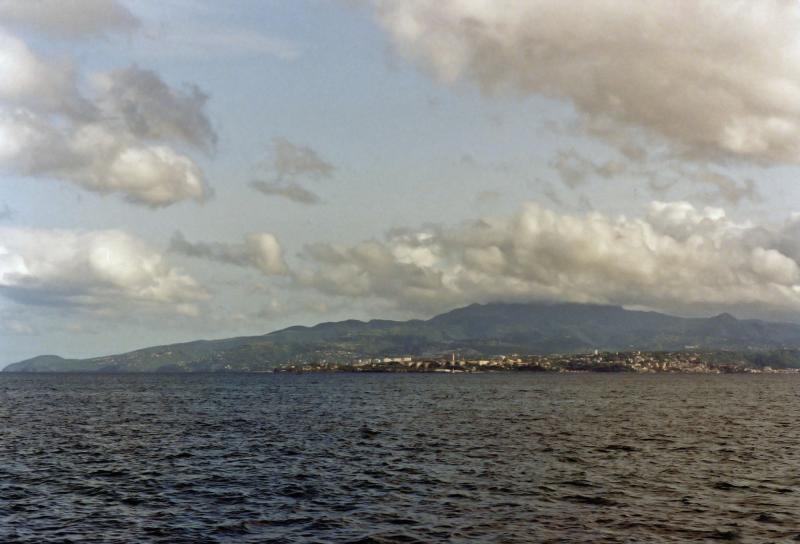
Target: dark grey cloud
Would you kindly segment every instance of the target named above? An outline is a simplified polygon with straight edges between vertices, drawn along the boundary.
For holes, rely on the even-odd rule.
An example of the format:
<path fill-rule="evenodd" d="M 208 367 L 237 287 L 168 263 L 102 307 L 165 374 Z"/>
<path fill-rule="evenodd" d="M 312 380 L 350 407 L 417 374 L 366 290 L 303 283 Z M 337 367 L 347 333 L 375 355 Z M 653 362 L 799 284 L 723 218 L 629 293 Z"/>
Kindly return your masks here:
<path fill-rule="evenodd" d="M 317 180 L 329 178 L 334 174 L 335 167 L 323 158 L 313 149 L 305 145 L 293 143 L 284 138 L 277 137 L 272 140 L 272 168 L 278 180 L 291 180 L 304 179 Z"/>
<path fill-rule="evenodd" d="M 583 184 L 592 177 L 597 177 L 605 179 L 610 179 L 625 173 L 628 168 L 622 160 L 607 160 L 600 162 L 593 161 L 574 149 L 559 151 L 549 165 L 557 172 L 562 182 L 570 188 L 574 189 Z"/>
<path fill-rule="evenodd" d="M 707 169 L 703 169 L 689 176 L 698 184 L 708 185 L 712 192 L 699 195 L 710 203 L 721 201 L 734 206 L 745 200 L 753 202 L 757 202 L 761 200 L 761 196 L 754 180 L 750 179 L 739 181 L 730 176 L 726 175 Z"/>
<path fill-rule="evenodd" d="M 254 180 L 249 184 L 252 188 L 264 194 L 271 196 L 279 196 L 299 203 L 308 204 L 317 204 L 321 202 L 320 197 L 297 183 L 271 182 L 260 180 Z"/>
<path fill-rule="evenodd" d="M 645 182 L 652 192 L 658 195 L 664 195 L 681 183 L 701 191 L 690 194 L 693 200 L 737 206 L 743 201 L 757 202 L 762 199 L 756 183 L 753 179 L 738 180 L 721 172 L 707 163 L 681 160 L 671 156 L 644 155 L 634 160 L 627 160 L 624 156 L 596 161 L 573 148 L 559 151 L 550 163 L 564 185 L 571 189 L 575 189 L 594 179 L 608 180 L 623 177 Z"/>
<path fill-rule="evenodd" d="M 282 197 L 302 204 L 317 204 L 322 201 L 317 194 L 307 188 L 305 184 L 309 182 L 316 182 L 331 178 L 335 171 L 334 165 L 324 159 L 314 150 L 306 145 L 296 144 L 284 138 L 276 137 L 271 142 L 269 157 L 267 161 L 261 165 L 266 175 L 270 177 L 272 181 L 256 180 L 250 181 L 250 187 L 266 195 Z"/>
<path fill-rule="evenodd" d="M 132 66 L 125 69 L 113 71 L 105 75 L 103 79 L 101 101 L 110 115 L 116 114 L 120 116 L 127 129 L 138 138 L 146 140 L 179 141 L 209 151 L 213 150 L 217 142 L 217 135 L 204 111 L 208 96 L 195 85 L 187 85 L 183 91 L 170 88 L 155 72 Z"/>

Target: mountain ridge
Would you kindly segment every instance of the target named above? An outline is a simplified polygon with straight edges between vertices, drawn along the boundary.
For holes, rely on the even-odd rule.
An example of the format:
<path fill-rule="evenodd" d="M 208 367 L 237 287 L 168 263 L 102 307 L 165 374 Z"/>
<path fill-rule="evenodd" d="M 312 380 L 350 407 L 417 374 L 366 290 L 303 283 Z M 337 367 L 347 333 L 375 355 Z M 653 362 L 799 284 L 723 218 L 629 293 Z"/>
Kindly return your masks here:
<path fill-rule="evenodd" d="M 340 361 L 356 358 L 395 355 L 430 356 L 451 351 L 472 355 L 574 353 L 594 350 L 626 351 L 683 350 L 690 346 L 697 349 L 740 350 L 800 348 L 800 325 L 738 318 L 726 313 L 706 318 L 683 318 L 653 311 L 631 310 L 612 305 L 565 303 L 502 303 L 496 302 L 455 308 L 426 320 L 414 319 L 403 321 L 376 319 L 365 321 L 352 319 L 306 326 L 297 325 L 255 336 L 244 336 L 213 340 L 199 340 L 141 348 L 125 353 L 82 359 L 65 359 L 55 355 L 43 355 L 8 365 L 3 372 L 98 371 L 147 372 L 170 371 L 184 372 L 233 370 L 246 371 L 268 370 L 290 363 L 325 360 Z"/>

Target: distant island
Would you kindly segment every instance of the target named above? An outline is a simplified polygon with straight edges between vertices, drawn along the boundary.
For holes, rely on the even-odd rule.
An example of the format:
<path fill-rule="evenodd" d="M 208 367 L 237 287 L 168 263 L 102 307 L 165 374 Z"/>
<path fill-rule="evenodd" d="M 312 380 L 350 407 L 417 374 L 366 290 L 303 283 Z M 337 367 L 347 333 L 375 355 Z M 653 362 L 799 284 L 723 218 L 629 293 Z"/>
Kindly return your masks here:
<path fill-rule="evenodd" d="M 146 348 L 121 354 L 84 359 L 67 359 L 54 355 L 45 355 L 8 365 L 4 372 L 191 372 L 340 371 L 391 370 L 400 371 L 417 370 L 525 370 L 686 371 L 702 369 L 711 372 L 800 368 L 800 325 L 742 319 L 724 313 L 710 318 L 684 318 L 653 312 L 627 310 L 618 306 L 578 304 L 510 303 L 473 304 L 424 320 L 394 321 L 385 320 L 329 322 L 310 327 L 296 326 L 258 336 L 199 341 Z"/>

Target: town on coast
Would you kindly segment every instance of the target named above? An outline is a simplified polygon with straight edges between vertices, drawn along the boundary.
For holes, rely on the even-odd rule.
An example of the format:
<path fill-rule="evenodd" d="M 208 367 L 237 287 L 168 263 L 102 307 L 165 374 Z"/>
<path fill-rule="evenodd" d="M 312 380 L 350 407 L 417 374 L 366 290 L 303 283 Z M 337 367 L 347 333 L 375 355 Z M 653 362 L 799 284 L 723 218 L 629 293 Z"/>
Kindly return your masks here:
<path fill-rule="evenodd" d="M 754 361 L 738 352 L 714 351 L 705 352 L 691 351 L 661 351 L 601 352 L 596 349 L 593 353 L 577 354 L 525 355 L 514 354 L 489 357 L 465 357 L 454 353 L 432 357 L 394 356 L 340 360 L 322 360 L 310 362 L 293 362 L 277 368 L 274 372 L 314 372 L 467 373 L 509 371 L 550 372 L 564 373 L 589 372 L 674 373 L 712 374 L 800 372 L 798 368 L 774 368 L 760 360 Z"/>

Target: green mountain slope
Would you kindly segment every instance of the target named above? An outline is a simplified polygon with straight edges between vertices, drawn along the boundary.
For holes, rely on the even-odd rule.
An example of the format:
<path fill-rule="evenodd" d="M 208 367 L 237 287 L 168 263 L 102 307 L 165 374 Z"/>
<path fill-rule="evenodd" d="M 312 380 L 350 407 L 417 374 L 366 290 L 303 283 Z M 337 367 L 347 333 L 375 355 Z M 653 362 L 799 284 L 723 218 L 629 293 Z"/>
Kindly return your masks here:
<path fill-rule="evenodd" d="M 4 371 L 12 372 L 73 371 L 114 371 L 137 372 L 176 371 L 266 370 L 288 363 L 326 360 L 341 361 L 361 357 L 396 355 L 434 355 L 452 351 L 476 355 L 490 355 L 512 353 L 562 353 L 594 350 L 679 350 L 689 346 L 705 349 L 748 350 L 759 349 L 800 348 L 800 325 L 737 319 L 727 314 L 706 318 L 681 318 L 653 312 L 630 311 L 616 306 L 569 304 L 505 304 L 470 305 L 426 320 L 401 321 L 375 320 L 367 322 L 352 320 L 320 324 L 312 327 L 296 326 L 259 336 L 192 342 L 147 348 L 127 353 L 80 360 L 70 360 L 51 355 L 38 357 L 10 365 Z"/>

